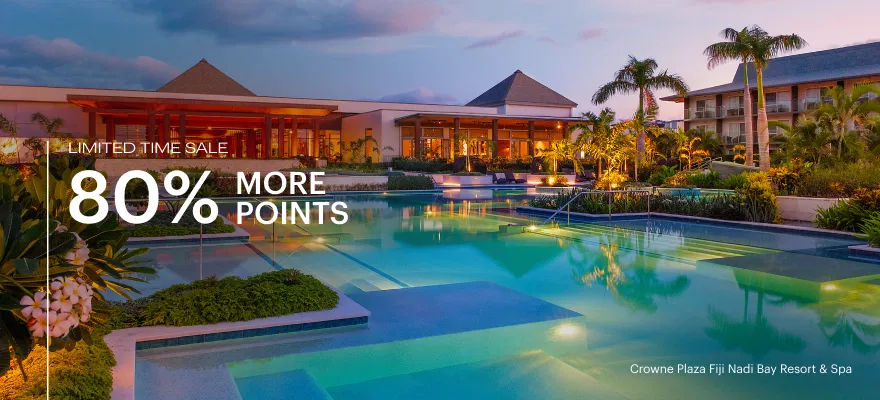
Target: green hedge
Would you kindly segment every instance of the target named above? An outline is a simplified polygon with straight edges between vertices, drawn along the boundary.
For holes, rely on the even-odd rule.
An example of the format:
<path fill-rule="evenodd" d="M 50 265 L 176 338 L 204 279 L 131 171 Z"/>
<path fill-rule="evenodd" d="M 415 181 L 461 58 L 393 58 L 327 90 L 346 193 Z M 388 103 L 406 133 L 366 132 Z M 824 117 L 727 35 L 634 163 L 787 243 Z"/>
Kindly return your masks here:
<path fill-rule="evenodd" d="M 167 211 L 159 211 L 148 223 L 131 226 L 130 231 L 131 237 L 147 237 L 180 236 L 191 235 L 200 233 L 199 224 L 190 213 L 186 213 L 177 224 L 173 224 L 174 213 Z M 222 219 L 218 218 L 210 224 L 205 225 L 203 233 L 210 234 L 231 233 L 235 231 L 234 225 L 224 223 Z"/>
<path fill-rule="evenodd" d="M 246 279 L 235 277 L 228 277 L 220 279 L 210 278 L 186 284 L 174 285 L 131 304 L 136 310 L 136 325 L 141 326 L 165 325 L 180 326 L 199 325 L 241 321 L 285 315 L 302 312 L 323 310 L 334 308 L 338 301 L 338 295 L 314 277 L 295 270 L 282 270 L 256 275 Z"/>
<path fill-rule="evenodd" d="M 434 189 L 434 182 L 429 176 L 389 176 L 388 179 L 387 190 L 427 190 Z"/>

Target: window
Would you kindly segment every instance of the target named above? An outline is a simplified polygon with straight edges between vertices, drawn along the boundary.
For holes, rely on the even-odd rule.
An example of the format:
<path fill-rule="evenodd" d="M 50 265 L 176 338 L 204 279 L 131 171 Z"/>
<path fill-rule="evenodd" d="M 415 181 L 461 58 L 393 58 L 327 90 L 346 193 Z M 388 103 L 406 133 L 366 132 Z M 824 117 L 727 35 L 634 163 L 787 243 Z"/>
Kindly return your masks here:
<path fill-rule="evenodd" d="M 791 108 L 790 104 L 791 100 L 791 94 L 788 92 L 774 92 L 765 94 L 765 101 L 766 111 L 769 113 L 784 113 L 791 112 Z"/>
<path fill-rule="evenodd" d="M 728 99 L 728 105 L 726 111 L 726 116 L 739 116 L 744 115 L 744 96 L 735 96 Z"/>
<path fill-rule="evenodd" d="M 879 97 L 876 93 L 872 92 L 868 92 L 863 95 L 858 99 L 861 101 L 866 101 L 875 100 Z M 860 86 L 874 85 L 877 86 L 879 82 L 866 81 L 868 82 L 863 82 L 855 83 L 853 86 L 854 89 Z"/>
<path fill-rule="evenodd" d="M 823 103 L 830 103 L 831 99 L 827 98 L 827 94 L 828 87 L 823 87 L 821 88 L 815 88 L 807 89 L 804 102 L 804 109 L 808 110 L 817 108 Z"/>
<path fill-rule="evenodd" d="M 697 100 L 696 105 L 695 118 L 715 118 L 715 100 Z"/>
<path fill-rule="evenodd" d="M 694 129 L 700 132 L 714 132 L 715 130 L 715 126 L 713 125 L 708 124 L 704 124 L 702 125 L 698 125 L 694 127 Z"/>
<path fill-rule="evenodd" d="M 725 144 L 730 144 L 745 143 L 745 123 L 729 123 L 727 132 L 724 136 L 724 140 Z"/>

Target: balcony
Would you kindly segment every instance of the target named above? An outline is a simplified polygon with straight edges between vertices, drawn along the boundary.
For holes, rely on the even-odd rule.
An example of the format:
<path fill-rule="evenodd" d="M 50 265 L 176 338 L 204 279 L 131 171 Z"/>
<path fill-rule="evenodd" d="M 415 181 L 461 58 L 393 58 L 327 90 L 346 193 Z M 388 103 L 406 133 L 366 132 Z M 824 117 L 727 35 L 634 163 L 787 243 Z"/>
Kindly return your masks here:
<path fill-rule="evenodd" d="M 793 108 L 791 102 L 787 102 L 769 103 L 769 102 L 765 104 L 767 114 L 774 114 L 791 113 Z"/>
<path fill-rule="evenodd" d="M 814 110 L 818 108 L 824 104 L 832 104 L 832 100 L 829 98 L 822 99 L 816 98 L 806 98 L 801 101 L 802 106 L 801 110 L 805 111 L 810 110 Z"/>
<path fill-rule="evenodd" d="M 737 106 L 729 105 L 724 107 L 723 116 L 726 117 L 735 117 L 744 116 L 744 107 L 742 106 Z"/>
<path fill-rule="evenodd" d="M 729 131 L 724 133 L 723 137 L 724 141 L 724 144 L 729 145 L 744 144 L 746 141 L 746 136 L 743 131 Z"/>
<path fill-rule="evenodd" d="M 718 118 L 721 112 L 720 107 L 707 107 L 705 108 L 693 108 L 685 109 L 684 118 L 686 120 L 715 119 Z"/>

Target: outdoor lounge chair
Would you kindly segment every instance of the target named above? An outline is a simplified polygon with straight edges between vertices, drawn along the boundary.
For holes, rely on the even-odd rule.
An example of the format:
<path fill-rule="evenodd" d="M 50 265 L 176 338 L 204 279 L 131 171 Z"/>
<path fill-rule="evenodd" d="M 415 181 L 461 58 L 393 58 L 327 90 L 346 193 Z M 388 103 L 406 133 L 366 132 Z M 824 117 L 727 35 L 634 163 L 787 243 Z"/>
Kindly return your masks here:
<path fill-rule="evenodd" d="M 575 181 L 578 182 L 590 182 L 595 180 L 596 178 L 595 173 L 592 171 L 584 171 L 584 172 L 576 175 L 575 177 Z"/>
<path fill-rule="evenodd" d="M 517 179 L 514 175 L 512 171 L 513 170 L 507 170 L 505 171 L 504 172 L 506 180 L 507 178 L 508 183 L 513 183 L 522 184 L 526 183 L 526 179 Z"/>
<path fill-rule="evenodd" d="M 493 183 L 498 184 L 505 184 L 512 183 L 505 177 L 503 177 L 499 178 L 496 172 L 490 171 L 491 172 L 487 172 L 492 175 L 493 181 Z"/>

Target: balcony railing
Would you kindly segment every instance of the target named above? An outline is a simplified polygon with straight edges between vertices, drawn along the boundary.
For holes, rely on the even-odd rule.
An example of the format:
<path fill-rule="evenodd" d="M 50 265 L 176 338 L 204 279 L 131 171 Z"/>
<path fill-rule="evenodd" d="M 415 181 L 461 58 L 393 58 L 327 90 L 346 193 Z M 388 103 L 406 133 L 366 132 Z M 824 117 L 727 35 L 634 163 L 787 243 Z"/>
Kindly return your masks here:
<path fill-rule="evenodd" d="M 829 98 L 822 99 L 816 98 L 806 98 L 801 101 L 802 106 L 801 110 L 813 110 L 818 108 L 824 104 L 832 104 L 832 100 Z"/>
<path fill-rule="evenodd" d="M 769 114 L 773 114 L 788 113 L 792 112 L 792 106 L 791 102 L 780 102 L 776 103 L 765 103 L 766 111 Z"/>
<path fill-rule="evenodd" d="M 737 106 L 729 105 L 724 108 L 724 111 L 723 116 L 726 117 L 734 117 L 743 116 L 744 114 L 744 107 L 742 106 Z"/>
<path fill-rule="evenodd" d="M 738 144 L 745 143 L 746 139 L 745 133 L 733 131 L 735 132 L 726 132 L 723 136 L 725 144 Z"/>
<path fill-rule="evenodd" d="M 721 111 L 719 107 L 708 107 L 704 108 L 693 108 L 685 109 L 685 120 L 710 119 L 714 119 L 719 117 Z"/>

